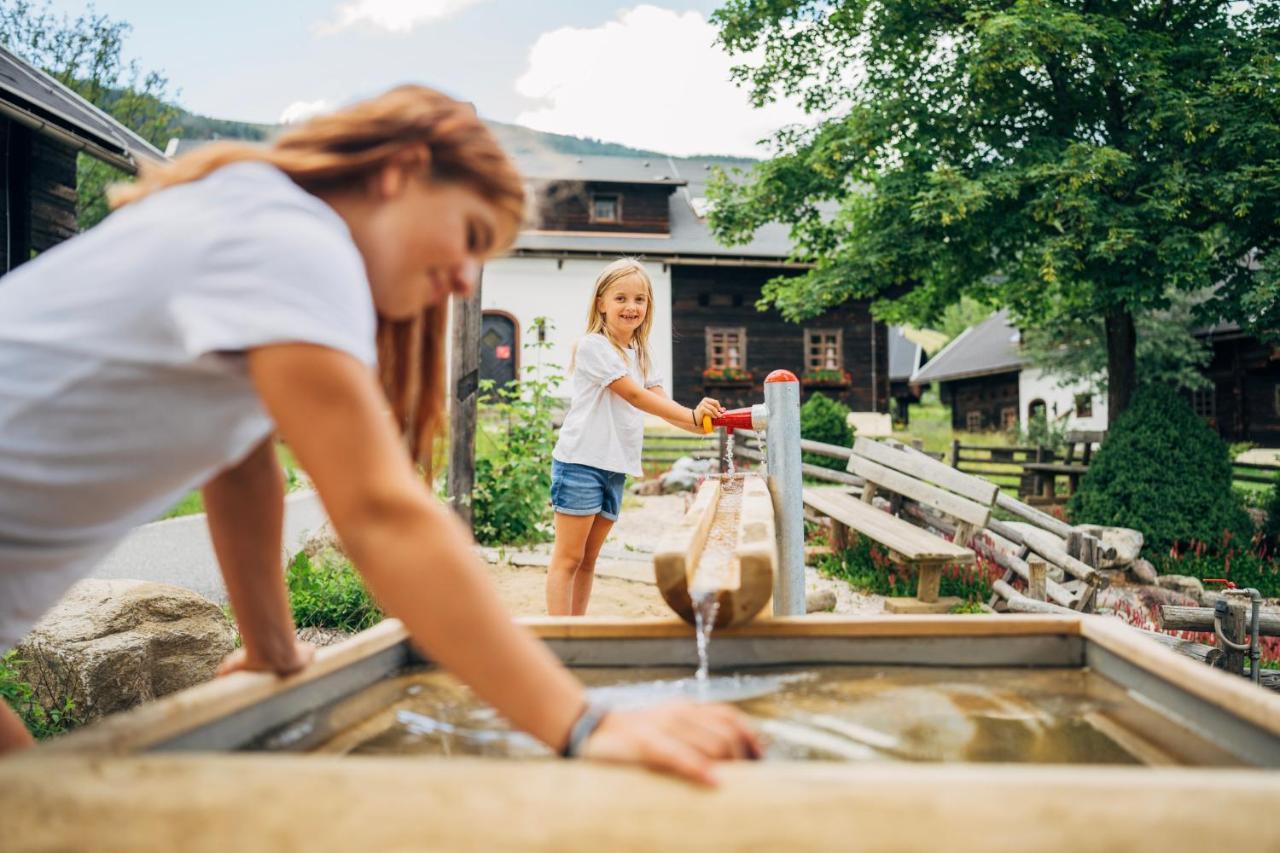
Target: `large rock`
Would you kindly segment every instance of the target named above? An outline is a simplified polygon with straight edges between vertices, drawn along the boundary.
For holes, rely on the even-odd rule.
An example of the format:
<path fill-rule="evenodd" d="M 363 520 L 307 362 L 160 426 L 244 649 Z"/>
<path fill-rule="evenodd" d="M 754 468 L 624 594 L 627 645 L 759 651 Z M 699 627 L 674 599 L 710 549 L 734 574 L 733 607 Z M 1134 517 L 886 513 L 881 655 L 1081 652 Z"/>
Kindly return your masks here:
<path fill-rule="evenodd" d="M 1144 543 L 1144 536 L 1140 531 L 1127 528 L 1092 525 L 1079 525 L 1078 529 L 1101 540 L 1105 547 L 1115 549 L 1115 557 L 1101 560 L 1101 568 L 1114 568 L 1131 566 L 1139 557 Z"/>
<path fill-rule="evenodd" d="M 1183 594 L 1199 602 L 1204 592 L 1203 583 L 1197 578 L 1183 575 L 1160 575 L 1157 580 L 1158 587 L 1174 590 Z"/>
<path fill-rule="evenodd" d="M 1132 577 L 1139 583 L 1147 585 L 1153 585 L 1157 583 L 1159 578 L 1158 572 L 1152 563 L 1145 559 L 1139 558 L 1132 563 L 1129 567 L 1129 571 Z"/>
<path fill-rule="evenodd" d="M 716 466 L 715 461 L 708 459 L 696 460 L 691 457 L 680 457 L 672 466 L 670 470 L 661 476 L 661 489 L 664 494 L 685 491 L 692 491 Z"/>
<path fill-rule="evenodd" d="M 88 721 L 211 679 L 221 659 L 233 650 L 235 631 L 220 606 L 184 588 L 144 580 L 82 580 L 42 619 L 18 647 L 19 657 L 29 662 L 23 668 L 23 677 L 32 683 L 43 706 L 60 706 L 69 697 L 75 704 L 77 718 Z"/>

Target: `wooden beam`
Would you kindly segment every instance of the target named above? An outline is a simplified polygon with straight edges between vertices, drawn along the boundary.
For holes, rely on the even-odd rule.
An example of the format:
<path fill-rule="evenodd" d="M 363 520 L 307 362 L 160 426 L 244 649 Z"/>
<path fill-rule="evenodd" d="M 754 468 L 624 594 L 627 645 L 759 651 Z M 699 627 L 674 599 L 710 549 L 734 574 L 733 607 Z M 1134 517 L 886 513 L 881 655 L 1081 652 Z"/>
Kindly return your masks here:
<path fill-rule="evenodd" d="M 875 441 L 864 437 L 856 439 L 854 453 L 886 467 L 960 495 L 982 506 L 991 507 L 1000 491 L 996 485 L 985 480 L 963 473 L 934 459 L 923 452 L 898 443 L 892 444 Z"/>
<path fill-rule="evenodd" d="M 481 300 L 482 269 L 471 295 L 464 299 L 455 296 L 452 302 L 452 327 L 450 361 L 449 408 L 450 417 L 448 482 L 447 491 L 455 510 L 470 529 L 473 524 L 471 498 L 474 487 L 476 430 L 482 317 Z"/>
<path fill-rule="evenodd" d="M 1161 605 L 1160 610 L 1162 628 L 1169 630 L 1182 630 L 1202 632 L 1213 632 L 1214 609 L 1207 607 L 1191 607 L 1171 605 Z M 1259 633 L 1264 636 L 1280 636 L 1280 610 L 1273 608 L 1263 608 L 1260 613 L 1259 624 Z M 1246 633 L 1249 626 L 1246 622 Z"/>
<path fill-rule="evenodd" d="M 886 467 L 865 457 L 856 455 L 850 459 L 850 471 L 866 480 L 886 489 L 905 496 L 977 527 L 986 526 L 990 516 L 990 508 L 963 497 Z"/>

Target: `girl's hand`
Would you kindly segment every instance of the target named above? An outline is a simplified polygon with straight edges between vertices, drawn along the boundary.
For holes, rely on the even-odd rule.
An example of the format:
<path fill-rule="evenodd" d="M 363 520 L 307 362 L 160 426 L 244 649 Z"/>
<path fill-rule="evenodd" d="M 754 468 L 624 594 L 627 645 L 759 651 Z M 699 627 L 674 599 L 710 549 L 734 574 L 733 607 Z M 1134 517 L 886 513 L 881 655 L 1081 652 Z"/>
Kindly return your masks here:
<path fill-rule="evenodd" d="M 712 762 L 717 760 L 756 759 L 762 755 L 762 747 L 757 736 L 737 711 L 726 705 L 671 704 L 642 710 L 609 712 L 585 744 L 582 755 L 589 759 L 617 763 L 638 764 L 651 769 L 674 774 L 690 781 L 709 786 L 717 784 L 712 772 Z"/>
<path fill-rule="evenodd" d="M 708 416 L 714 418 L 721 416 L 725 411 L 724 407 L 720 404 L 718 400 L 711 398 L 703 398 L 694 409 L 695 420 L 697 425 L 701 425 L 704 417 Z"/>
<path fill-rule="evenodd" d="M 315 648 L 312 644 L 295 640 L 291 648 L 285 650 L 278 660 L 269 660 L 261 656 L 251 656 L 246 648 L 237 649 L 223 659 L 217 670 L 217 675 L 221 676 L 239 671 L 272 672 L 282 676 L 289 675 L 301 670 L 311 663 L 315 655 Z"/>

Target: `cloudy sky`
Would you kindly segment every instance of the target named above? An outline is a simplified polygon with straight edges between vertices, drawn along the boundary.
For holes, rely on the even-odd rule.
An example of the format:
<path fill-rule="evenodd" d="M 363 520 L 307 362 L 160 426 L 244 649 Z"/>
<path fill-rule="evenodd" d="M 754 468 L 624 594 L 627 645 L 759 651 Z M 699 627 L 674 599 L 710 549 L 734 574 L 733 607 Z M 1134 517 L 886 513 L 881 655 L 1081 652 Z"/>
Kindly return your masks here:
<path fill-rule="evenodd" d="M 764 154 L 755 144 L 777 127 L 803 119 L 798 110 L 784 105 L 752 111 L 743 92 L 729 81 L 730 60 L 714 45 L 715 29 L 706 19 L 720 0 L 672 0 L 650 4 L 609 0 L 235 0 L 194 4 L 140 0 L 95 0 L 96 10 L 133 24 L 126 50 L 145 67 L 166 72 L 186 109 L 211 116 L 261 122 L 285 120 L 363 97 L 402 82 L 422 82 L 475 102 L 483 116 L 545 130 L 593 137 L 673 153 Z M 54 10 L 78 14 L 89 5 L 81 0 L 52 0 Z"/>

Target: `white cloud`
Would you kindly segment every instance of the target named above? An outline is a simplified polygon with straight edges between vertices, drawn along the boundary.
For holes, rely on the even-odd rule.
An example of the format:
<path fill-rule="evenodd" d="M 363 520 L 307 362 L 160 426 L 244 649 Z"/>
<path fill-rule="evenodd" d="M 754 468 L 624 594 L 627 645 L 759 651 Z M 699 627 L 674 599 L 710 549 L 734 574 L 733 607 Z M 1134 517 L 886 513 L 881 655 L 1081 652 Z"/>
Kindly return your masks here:
<path fill-rule="evenodd" d="M 360 25 L 366 25 L 392 33 L 405 34 L 423 24 L 449 18 L 486 0 L 352 0 L 337 6 L 333 19 L 321 23 L 318 28 L 320 33 L 328 35 Z"/>
<path fill-rule="evenodd" d="M 786 124 L 810 121 L 798 107 L 784 103 L 753 110 L 746 93 L 732 82 L 729 69 L 742 58 L 730 58 L 715 42 L 717 31 L 699 12 L 679 13 L 643 4 L 623 12 L 614 20 L 592 29 L 563 28 L 542 34 L 531 49 L 528 68 L 516 83 L 517 92 L 542 103 L 519 114 L 516 122 L 539 130 L 589 136 L 679 155 L 714 153 L 759 156 L 766 154 L 755 143 Z"/>
<path fill-rule="evenodd" d="M 282 112 L 279 118 L 280 124 L 289 124 L 303 122 L 317 115 L 328 112 L 334 109 L 334 104 L 324 99 L 309 101 L 296 101 L 288 105 Z"/>

